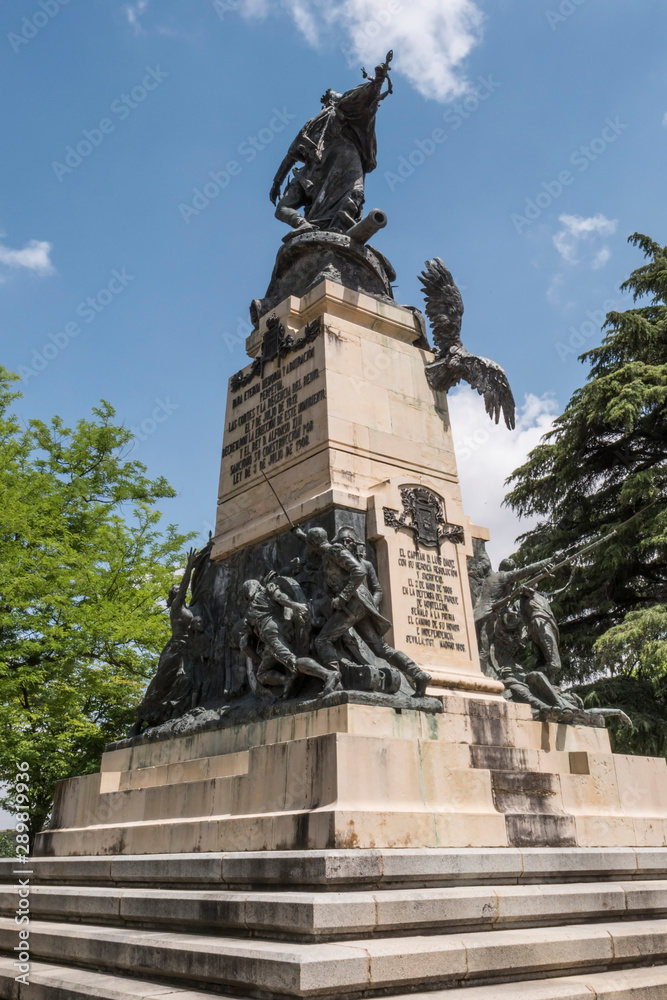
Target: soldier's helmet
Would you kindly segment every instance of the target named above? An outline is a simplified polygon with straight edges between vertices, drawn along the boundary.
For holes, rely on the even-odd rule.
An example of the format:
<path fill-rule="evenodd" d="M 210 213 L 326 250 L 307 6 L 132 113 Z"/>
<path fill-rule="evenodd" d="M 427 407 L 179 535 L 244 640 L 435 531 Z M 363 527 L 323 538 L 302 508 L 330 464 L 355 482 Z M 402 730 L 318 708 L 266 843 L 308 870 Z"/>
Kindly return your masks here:
<path fill-rule="evenodd" d="M 499 571 L 504 572 L 510 572 L 516 569 L 516 564 L 513 558 L 509 557 L 502 560 L 499 565 Z"/>
<path fill-rule="evenodd" d="M 365 555 L 366 549 L 366 545 L 359 537 L 353 528 L 349 527 L 343 527 L 338 532 L 333 542 L 339 543 L 343 545 L 357 556 Z"/>
<path fill-rule="evenodd" d="M 343 527 L 338 532 L 334 541 L 342 542 L 353 541 L 357 544 L 360 540 L 352 527 Z"/>
<path fill-rule="evenodd" d="M 243 585 L 241 591 L 242 600 L 246 603 L 250 603 L 256 595 L 261 589 L 261 582 L 255 579 L 249 579 Z"/>
<path fill-rule="evenodd" d="M 307 533 L 307 540 L 308 544 L 316 548 L 319 548 L 328 541 L 328 536 L 326 530 L 322 528 L 310 528 Z"/>

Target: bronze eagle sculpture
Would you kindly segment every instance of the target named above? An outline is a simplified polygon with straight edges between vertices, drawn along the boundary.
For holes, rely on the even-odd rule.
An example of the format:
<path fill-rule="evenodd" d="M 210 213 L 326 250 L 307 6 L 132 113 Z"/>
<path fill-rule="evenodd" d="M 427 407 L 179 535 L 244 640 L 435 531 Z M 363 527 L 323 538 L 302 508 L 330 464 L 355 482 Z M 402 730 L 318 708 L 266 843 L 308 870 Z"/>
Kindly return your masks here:
<path fill-rule="evenodd" d="M 429 384 L 435 389 L 447 392 L 462 380 L 466 382 L 483 396 L 487 413 L 497 424 L 502 413 L 508 429 L 515 429 L 515 402 L 506 373 L 497 363 L 486 358 L 470 354 L 463 346 L 460 335 L 464 306 L 460 292 L 447 268 L 440 258 L 426 262 L 426 268 L 420 276 L 426 300 L 426 313 L 432 327 L 436 350 L 435 361 L 425 367 Z"/>

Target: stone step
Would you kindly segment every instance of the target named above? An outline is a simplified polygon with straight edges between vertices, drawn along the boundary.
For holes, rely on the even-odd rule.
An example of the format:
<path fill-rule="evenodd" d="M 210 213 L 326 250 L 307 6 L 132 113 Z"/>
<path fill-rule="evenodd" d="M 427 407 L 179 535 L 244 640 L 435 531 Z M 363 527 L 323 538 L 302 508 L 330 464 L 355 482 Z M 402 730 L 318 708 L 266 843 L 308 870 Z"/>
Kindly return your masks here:
<path fill-rule="evenodd" d="M 475 768 L 496 771 L 529 771 L 545 773 L 573 773 L 588 774 L 589 752 L 546 750 L 531 748 L 500 747 L 482 744 L 453 743 L 447 745 L 445 758 L 448 766 L 455 769 Z M 146 789 L 157 786 L 180 785 L 215 778 L 231 778 L 247 774 L 250 756 L 248 751 L 179 761 L 175 763 L 144 766 L 117 772 L 105 770 L 100 792 L 106 794 L 121 791 Z"/>
<path fill-rule="evenodd" d="M 28 984 L 15 982 L 16 971 L 11 960 L 0 958 L 0 999 L 5 1000 L 80 1000 L 133 1000 L 137 998 L 175 1000 L 212 1000 L 221 997 L 219 993 L 204 992 L 162 983 L 100 973 L 89 970 L 32 962 Z"/>
<path fill-rule="evenodd" d="M 481 931 L 508 928 L 667 916 L 667 880 L 598 883 L 385 890 L 374 892 L 327 893 L 202 891 L 68 886 L 32 886 L 29 909 L 33 918 L 147 927 L 164 926 L 202 930 L 224 930 L 228 933 L 306 941 L 331 941 L 363 936 L 418 935 L 435 931 L 453 933 L 473 929 Z M 0 914 L 8 916 L 15 914 L 19 900 L 15 889 L 0 886 Z"/>
<path fill-rule="evenodd" d="M 445 988 L 497 981 L 539 979 L 549 975 L 578 975 L 592 971 L 606 971 L 650 960 L 658 964 L 667 962 L 667 919 L 406 937 L 365 938 L 343 943 L 308 944 L 146 930 L 77 924 L 75 934 L 71 925 L 36 920 L 31 922 L 30 948 L 34 959 L 157 978 L 186 982 L 189 988 L 214 984 L 245 995 L 268 994 L 279 997 L 306 997 L 384 993 L 418 989 Z M 18 940 L 16 927 L 12 919 L 0 919 L 0 939 L 8 953 Z"/>
<path fill-rule="evenodd" d="M 112 782 L 109 774 L 106 791 L 138 789 L 164 785 L 181 784 L 207 779 L 231 777 L 246 774 L 248 770 L 249 752 L 224 754 L 209 758 L 198 758 L 175 763 L 139 768 L 118 773 Z"/>
<path fill-rule="evenodd" d="M 427 808 L 402 808 L 384 812 L 357 806 L 339 809 L 337 804 L 316 809 L 282 810 L 262 815 L 250 814 L 145 820 L 63 829 L 40 834 L 42 855 L 86 856 L 98 851 L 100 856 L 180 853 L 199 844 L 203 853 L 214 853 L 224 846 L 234 852 L 241 852 L 246 845 L 251 852 L 297 850 L 346 850 L 358 844 L 377 845 L 388 850 L 407 846 L 450 844 L 467 848 L 540 846 L 561 848 L 581 846 L 636 845 L 664 846 L 667 842 L 667 817 L 606 815 L 592 810 L 570 815 L 522 811 L 502 813 L 493 808 L 489 781 L 487 809 L 455 810 L 456 795 L 444 811 Z M 464 773 L 490 776 L 488 772 L 473 771 Z"/>
<path fill-rule="evenodd" d="M 246 752 L 252 748 L 271 744 L 286 743 L 332 732 L 367 735 L 372 731 L 377 737 L 437 740 L 453 744 L 543 751 L 549 754 L 596 753 L 611 754 L 607 730 L 559 725 L 535 721 L 529 706 L 492 697 L 440 693 L 444 714 L 434 716 L 403 710 L 399 717 L 393 708 L 350 704 L 286 714 L 242 725 L 217 725 L 209 730 L 158 741 L 151 740 L 147 734 L 129 741 L 123 740 L 107 748 L 102 761 L 102 772 L 115 773 L 206 759 L 224 755 Z"/>
<path fill-rule="evenodd" d="M 311 887 L 332 891 L 391 886 L 395 888 L 482 884 L 529 884 L 533 883 L 667 878 L 667 848 L 567 848 L 527 848 L 358 850 L 249 852 L 57 858 L 31 858 L 30 867 L 32 883 L 113 886 L 251 889 L 264 886 Z M 17 865 L 12 859 L 0 859 L 0 883 L 15 884 Z"/>
<path fill-rule="evenodd" d="M 616 971 L 609 973 L 592 972 L 576 976 L 518 982 L 508 984 L 448 989 L 425 993 L 390 996 L 386 1000 L 664 1000 L 667 995 L 667 965 L 658 967 Z M 169 1000 L 211 1000 L 215 997 L 232 1000 L 220 993 L 204 992 L 171 986 L 161 983 L 42 963 L 32 963 L 29 985 L 25 986 L 14 981 L 15 972 L 10 959 L 0 959 L 0 999 L 8 1000 L 127 1000 L 162 998 Z"/>
<path fill-rule="evenodd" d="M 594 972 L 572 977 L 562 977 L 533 981 L 438 991 L 393 996 L 386 1000 L 664 1000 L 667 996 L 667 965 L 657 967 L 615 971 L 606 973 Z"/>

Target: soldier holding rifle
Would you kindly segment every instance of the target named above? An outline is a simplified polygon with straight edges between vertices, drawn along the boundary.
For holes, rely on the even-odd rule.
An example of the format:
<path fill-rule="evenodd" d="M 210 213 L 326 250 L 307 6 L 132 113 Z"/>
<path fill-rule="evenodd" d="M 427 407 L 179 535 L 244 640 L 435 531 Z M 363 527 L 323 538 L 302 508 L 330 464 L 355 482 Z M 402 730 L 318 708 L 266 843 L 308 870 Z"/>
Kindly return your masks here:
<path fill-rule="evenodd" d="M 484 577 L 474 611 L 482 667 L 486 673 L 503 679 L 508 698 L 531 705 L 535 715 L 543 720 L 588 725 L 604 725 L 604 717 L 617 716 L 626 724 L 632 726 L 629 716 L 617 709 L 602 709 L 586 710 L 580 697 L 574 691 L 562 691 L 556 685 L 556 679 L 561 667 L 558 626 L 547 596 L 536 589 L 540 582 L 616 536 L 620 529 L 649 508 L 644 508 L 609 534 L 580 548 L 573 547 L 552 559 L 546 559 L 524 567 L 517 567 L 512 559 L 503 560 L 495 574 L 486 555 L 480 560 Z M 543 669 L 527 672 L 517 660 L 530 638 L 542 652 L 545 661 Z"/>

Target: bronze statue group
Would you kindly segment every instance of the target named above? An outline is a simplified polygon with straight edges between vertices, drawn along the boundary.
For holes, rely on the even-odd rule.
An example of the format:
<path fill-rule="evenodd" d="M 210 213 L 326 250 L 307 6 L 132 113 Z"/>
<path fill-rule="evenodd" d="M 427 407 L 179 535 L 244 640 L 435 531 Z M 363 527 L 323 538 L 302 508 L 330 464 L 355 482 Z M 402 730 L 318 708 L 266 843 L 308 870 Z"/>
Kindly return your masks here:
<path fill-rule="evenodd" d="M 497 571 L 493 571 L 491 561 L 481 547 L 469 569 L 474 602 L 474 614 L 481 666 L 484 673 L 503 682 L 507 699 L 530 705 L 534 717 L 545 722 L 565 723 L 603 727 L 605 717 L 617 716 L 626 724 L 633 725 L 627 715 L 620 710 L 602 708 L 586 709 L 582 698 L 574 690 L 563 690 L 557 683 L 561 671 L 560 640 L 559 630 L 549 597 L 538 589 L 537 583 L 571 560 L 545 560 L 518 567 L 511 558 L 502 560 Z M 531 668 L 526 666 L 532 644 L 533 660 L 537 653 L 537 663 Z"/>
<path fill-rule="evenodd" d="M 415 698 L 422 699 L 432 678 L 406 655 L 388 644 L 384 638 L 392 623 L 380 613 L 383 595 L 373 563 L 367 558 L 366 546 L 351 527 L 342 527 L 332 542 L 323 528 L 292 529 L 305 546 L 304 558 L 294 559 L 289 567 L 270 571 L 261 579 L 247 579 L 240 588 L 244 617 L 232 628 L 228 643 L 238 651 L 239 694 L 246 687 L 259 699 L 270 701 L 295 697 L 305 677 L 320 680 L 319 699 L 345 688 L 395 695 L 400 687 L 400 674 L 406 678 Z M 178 717 L 197 705 L 192 680 L 193 649 L 204 626 L 186 600 L 195 564 L 209 553 L 190 552 L 182 582 L 171 589 L 168 600 L 172 635 L 161 656 L 157 672 L 137 710 L 137 721 L 131 735 L 138 735 L 144 724 L 153 727 Z"/>
<path fill-rule="evenodd" d="M 289 566 L 271 570 L 261 579 L 247 579 L 240 588 L 243 613 L 225 639 L 236 659 L 233 690 L 227 692 L 229 700 L 249 692 L 261 704 L 300 696 L 322 702 L 326 697 L 344 689 L 396 696 L 404 677 L 416 700 L 424 698 L 432 678 L 405 653 L 388 644 L 385 637 L 392 624 L 382 613 L 383 592 L 365 544 L 351 527 L 342 527 L 332 541 L 320 526 L 304 531 L 296 526 L 291 531 L 305 545 L 303 556 L 294 558 Z M 615 709 L 586 709 L 580 696 L 557 685 L 560 672 L 559 630 L 549 598 L 537 585 L 560 565 L 547 560 L 519 567 L 506 558 L 495 572 L 482 544 L 469 568 L 481 667 L 484 673 L 503 682 L 506 699 L 529 705 L 536 720 L 603 727 L 605 717 L 616 716 L 631 725 L 625 714 Z M 210 564 L 210 545 L 200 553 L 190 550 L 182 581 L 170 589 L 168 600 L 172 634 L 162 653 L 156 673 L 137 712 L 137 721 L 130 735 L 138 735 L 144 726 L 155 727 L 200 708 L 205 700 L 197 682 L 197 665 L 207 644 L 205 624 L 186 601 L 194 570 Z"/>

